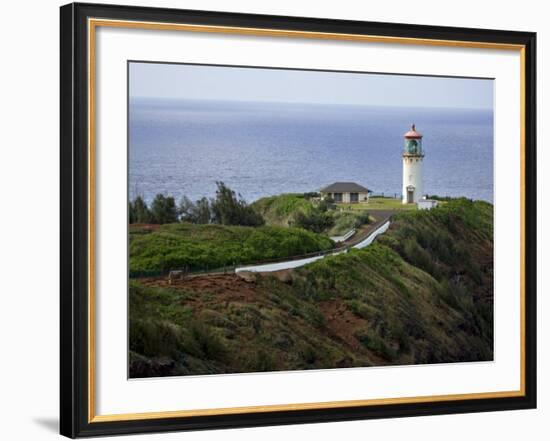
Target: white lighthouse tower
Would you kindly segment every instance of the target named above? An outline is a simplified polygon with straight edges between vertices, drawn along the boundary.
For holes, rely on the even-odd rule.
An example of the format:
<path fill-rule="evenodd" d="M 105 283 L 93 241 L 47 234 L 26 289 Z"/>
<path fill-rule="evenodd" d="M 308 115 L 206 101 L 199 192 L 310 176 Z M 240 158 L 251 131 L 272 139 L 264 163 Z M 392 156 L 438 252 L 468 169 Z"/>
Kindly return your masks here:
<path fill-rule="evenodd" d="M 416 131 L 415 123 L 411 125 L 411 130 L 404 134 L 404 148 L 402 156 L 403 160 L 403 179 L 402 200 L 403 204 L 408 204 L 417 203 L 423 197 L 423 162 L 424 154 L 422 146 L 422 135 Z"/>

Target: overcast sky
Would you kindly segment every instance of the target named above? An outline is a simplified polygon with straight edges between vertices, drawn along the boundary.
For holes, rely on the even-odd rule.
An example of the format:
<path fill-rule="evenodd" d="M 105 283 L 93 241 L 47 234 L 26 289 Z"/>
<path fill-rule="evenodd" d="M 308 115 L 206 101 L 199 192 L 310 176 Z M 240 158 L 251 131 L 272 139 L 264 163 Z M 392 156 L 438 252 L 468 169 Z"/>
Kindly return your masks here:
<path fill-rule="evenodd" d="M 140 63 L 132 62 L 130 66 L 130 97 L 176 98 L 222 100 L 261 101 L 392 106 L 472 108 L 493 108 L 493 81 L 484 79 L 470 79 L 368 74 L 283 70 L 260 68 L 243 68 L 173 64 Z"/>

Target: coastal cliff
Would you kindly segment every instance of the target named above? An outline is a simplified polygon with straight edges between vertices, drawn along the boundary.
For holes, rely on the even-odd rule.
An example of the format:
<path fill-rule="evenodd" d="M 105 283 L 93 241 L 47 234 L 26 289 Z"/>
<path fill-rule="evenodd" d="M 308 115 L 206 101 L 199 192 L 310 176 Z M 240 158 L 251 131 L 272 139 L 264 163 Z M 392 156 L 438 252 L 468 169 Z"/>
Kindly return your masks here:
<path fill-rule="evenodd" d="M 394 216 L 389 230 L 367 248 L 323 259 L 283 275 L 258 274 L 246 281 L 234 274 L 210 274 L 188 277 L 171 285 L 163 277 L 130 279 L 130 376 L 135 377 L 248 372 L 476 361 L 493 360 L 493 206 L 487 202 L 454 199 L 430 211 L 404 211 Z"/>

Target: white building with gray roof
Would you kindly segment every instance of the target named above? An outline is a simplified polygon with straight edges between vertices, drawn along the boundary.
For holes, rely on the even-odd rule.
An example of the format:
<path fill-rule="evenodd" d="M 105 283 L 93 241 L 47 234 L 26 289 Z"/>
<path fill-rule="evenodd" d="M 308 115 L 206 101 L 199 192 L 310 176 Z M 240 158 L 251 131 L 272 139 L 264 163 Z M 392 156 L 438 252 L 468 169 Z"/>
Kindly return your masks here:
<path fill-rule="evenodd" d="M 321 199 L 330 198 L 337 203 L 368 203 L 370 190 L 363 186 L 353 182 L 337 182 L 320 189 Z"/>

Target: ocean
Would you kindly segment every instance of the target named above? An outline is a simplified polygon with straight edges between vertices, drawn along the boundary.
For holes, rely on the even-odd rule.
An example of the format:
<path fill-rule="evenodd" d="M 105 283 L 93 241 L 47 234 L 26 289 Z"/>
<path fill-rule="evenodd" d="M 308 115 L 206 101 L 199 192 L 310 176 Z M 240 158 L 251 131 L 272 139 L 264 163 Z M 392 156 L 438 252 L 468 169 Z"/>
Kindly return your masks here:
<path fill-rule="evenodd" d="M 395 196 L 401 194 L 403 135 L 413 122 L 423 135 L 424 161 L 424 191 L 430 195 L 449 196 L 493 201 L 493 110 L 433 108 L 406 108 L 260 102 L 209 101 L 131 98 L 129 108 L 129 195 L 131 199 L 140 194 L 148 203 L 159 193 L 174 196 L 178 202 L 184 194 L 192 200 L 215 195 L 216 181 L 222 181 L 250 202 L 262 197 L 282 193 L 311 192 L 337 181 L 352 181 L 371 189 L 374 193 Z"/>

